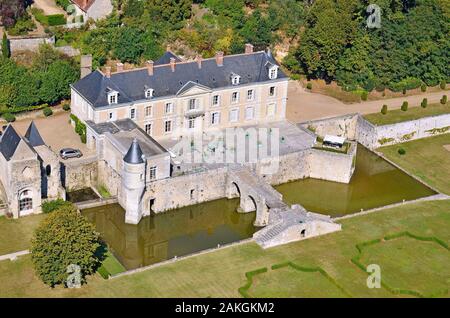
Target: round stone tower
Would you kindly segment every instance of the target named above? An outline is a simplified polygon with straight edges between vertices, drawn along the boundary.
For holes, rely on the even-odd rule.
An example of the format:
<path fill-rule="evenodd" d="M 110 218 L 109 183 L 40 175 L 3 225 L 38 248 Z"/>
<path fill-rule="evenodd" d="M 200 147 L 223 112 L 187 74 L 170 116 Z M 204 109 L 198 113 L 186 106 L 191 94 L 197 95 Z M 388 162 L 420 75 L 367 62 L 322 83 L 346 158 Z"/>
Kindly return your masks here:
<path fill-rule="evenodd" d="M 145 158 L 136 138 L 135 137 L 127 153 L 123 158 L 122 185 L 122 205 L 126 211 L 126 223 L 134 224 L 138 224 L 142 216 L 142 206 L 141 201 L 142 195 L 145 190 L 145 179 L 146 167 Z"/>

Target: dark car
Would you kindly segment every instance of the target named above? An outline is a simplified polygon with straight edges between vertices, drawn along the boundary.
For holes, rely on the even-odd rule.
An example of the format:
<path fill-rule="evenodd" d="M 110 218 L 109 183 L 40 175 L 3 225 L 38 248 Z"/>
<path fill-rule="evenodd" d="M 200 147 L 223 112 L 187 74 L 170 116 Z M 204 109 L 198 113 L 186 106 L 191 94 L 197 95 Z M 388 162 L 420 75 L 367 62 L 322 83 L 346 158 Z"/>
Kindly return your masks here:
<path fill-rule="evenodd" d="M 65 160 L 71 158 L 79 158 L 83 155 L 81 151 L 78 149 L 68 148 L 64 148 L 60 150 L 60 154 L 61 158 Z"/>

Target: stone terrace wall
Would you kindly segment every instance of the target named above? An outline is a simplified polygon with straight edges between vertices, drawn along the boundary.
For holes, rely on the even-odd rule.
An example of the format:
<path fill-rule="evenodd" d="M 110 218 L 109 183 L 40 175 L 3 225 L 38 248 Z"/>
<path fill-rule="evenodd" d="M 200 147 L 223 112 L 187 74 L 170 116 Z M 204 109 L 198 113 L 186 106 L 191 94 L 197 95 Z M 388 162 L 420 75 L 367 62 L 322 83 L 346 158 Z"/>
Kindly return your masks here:
<path fill-rule="evenodd" d="M 450 132 L 450 114 L 446 114 L 437 116 L 427 117 L 415 120 L 380 126 L 376 126 L 361 117 L 358 121 L 357 136 L 357 140 L 362 144 L 370 149 L 379 148 L 377 147 L 400 143 L 408 141 L 432 136 Z"/>
<path fill-rule="evenodd" d="M 55 38 L 53 37 L 28 37 L 26 38 L 11 38 L 9 39 L 9 43 L 10 51 L 13 53 L 17 51 L 26 51 L 24 50 L 33 51 L 37 51 L 40 45 L 45 43 L 53 45 L 55 44 Z"/>
<path fill-rule="evenodd" d="M 156 181 L 149 184 L 144 195 L 143 201 L 143 205 L 144 216 L 148 211 L 150 199 L 155 198 L 153 207 L 153 211 L 157 213 L 185 206 L 193 205 L 226 197 L 226 192 L 225 194 L 227 175 L 227 167 L 204 171 Z M 192 198 L 191 197 L 191 190 L 194 190 Z"/>
<path fill-rule="evenodd" d="M 265 179 L 268 183 L 272 185 L 276 185 L 296 180 L 305 178 L 309 176 L 309 169 L 310 151 L 306 150 L 300 152 L 292 153 L 285 155 L 279 157 L 278 167 L 274 166 L 272 167 L 277 168 L 273 173 L 268 174 L 264 174 L 264 168 L 265 164 L 260 162 L 254 167 L 255 171 Z"/>
<path fill-rule="evenodd" d="M 83 189 L 89 187 L 94 187 L 97 185 L 98 175 L 98 162 L 96 157 L 86 158 L 87 159 L 69 161 L 63 163 L 64 185 L 67 191 L 71 191 Z"/>
<path fill-rule="evenodd" d="M 357 122 L 359 115 L 357 114 L 350 114 L 347 115 L 329 118 L 311 121 L 300 124 L 303 128 L 312 131 L 319 136 L 332 135 L 344 137 L 348 139 L 354 140 L 356 134 Z"/>
<path fill-rule="evenodd" d="M 312 149 L 311 148 L 309 160 L 310 169 L 308 177 L 344 183 L 349 183 L 355 168 L 356 158 L 356 149 L 357 151 L 356 143 L 353 142 L 347 154 L 342 154 L 324 150 Z"/>

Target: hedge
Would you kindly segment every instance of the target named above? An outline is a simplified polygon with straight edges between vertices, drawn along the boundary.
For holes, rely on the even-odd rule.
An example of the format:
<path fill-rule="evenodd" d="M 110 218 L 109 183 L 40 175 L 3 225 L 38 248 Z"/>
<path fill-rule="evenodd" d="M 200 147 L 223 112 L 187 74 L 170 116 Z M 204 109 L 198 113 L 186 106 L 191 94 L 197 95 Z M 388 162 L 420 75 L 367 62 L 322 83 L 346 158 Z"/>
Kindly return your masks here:
<path fill-rule="evenodd" d="M 53 15 L 49 15 L 47 16 L 48 24 L 51 26 L 55 26 L 62 25 L 66 24 L 66 19 L 64 15 L 62 14 L 55 14 Z"/>
<path fill-rule="evenodd" d="M 45 201 L 47 202 L 42 203 L 42 212 L 45 213 L 49 213 L 54 211 L 58 209 L 63 206 L 70 205 L 72 205 L 72 203 L 68 201 L 64 201 L 64 200 L 59 198 L 59 199 L 54 200 L 50 201 Z"/>
<path fill-rule="evenodd" d="M 71 121 L 72 120 L 75 124 L 75 132 L 79 135 L 82 142 L 82 143 L 86 143 L 86 125 L 80 121 L 78 117 L 73 114 L 70 114 Z"/>
<path fill-rule="evenodd" d="M 243 286 L 238 289 L 238 292 L 245 298 L 250 298 L 250 295 L 247 293 L 253 282 L 253 276 L 267 272 L 267 268 L 266 267 L 245 273 L 245 275 L 247 279 L 247 283 Z"/>

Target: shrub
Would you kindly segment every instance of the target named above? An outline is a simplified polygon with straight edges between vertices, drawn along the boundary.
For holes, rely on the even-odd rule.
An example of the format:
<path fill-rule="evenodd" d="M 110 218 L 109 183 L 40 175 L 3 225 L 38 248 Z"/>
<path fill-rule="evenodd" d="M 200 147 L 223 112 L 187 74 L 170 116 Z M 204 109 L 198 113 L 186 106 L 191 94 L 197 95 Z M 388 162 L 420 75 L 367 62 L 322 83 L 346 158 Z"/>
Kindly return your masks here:
<path fill-rule="evenodd" d="M 53 113 L 52 109 L 49 107 L 47 107 L 43 109 L 43 114 L 47 117 L 51 116 Z"/>
<path fill-rule="evenodd" d="M 427 102 L 427 98 L 424 98 L 421 103 L 421 107 L 424 108 L 426 108 L 428 103 Z"/>
<path fill-rule="evenodd" d="M 312 83 L 310 82 L 308 82 L 306 88 L 309 90 L 313 89 L 312 88 Z"/>
<path fill-rule="evenodd" d="M 6 58 L 9 58 L 10 56 L 9 43 L 7 37 L 6 32 L 3 33 L 2 44 L 2 56 Z"/>
<path fill-rule="evenodd" d="M 427 89 L 427 85 L 423 83 L 421 86 L 421 90 L 422 92 L 426 92 Z"/>
<path fill-rule="evenodd" d="M 70 108 L 70 104 L 68 103 L 64 103 L 62 107 L 64 111 L 68 111 L 72 108 Z"/>
<path fill-rule="evenodd" d="M 15 115 L 14 115 L 10 113 L 5 113 L 4 112 L 3 117 L 7 122 L 14 122 L 16 119 Z"/>
<path fill-rule="evenodd" d="M 440 101 L 441 104 L 445 105 L 447 102 L 447 95 L 443 95 Z"/>
<path fill-rule="evenodd" d="M 51 26 L 63 25 L 66 24 L 66 19 L 63 14 L 55 14 L 53 15 L 48 15 L 47 18 L 48 24 Z"/>
<path fill-rule="evenodd" d="M 388 111 L 388 107 L 385 103 L 382 107 L 381 112 L 383 115 L 387 114 Z"/>
<path fill-rule="evenodd" d="M 443 79 L 440 83 L 440 88 L 444 90 L 445 88 L 446 90 L 446 81 L 444 80 Z"/>
<path fill-rule="evenodd" d="M 409 102 L 405 101 L 402 103 L 401 110 L 403 111 L 407 111 L 408 109 L 408 103 Z"/>
<path fill-rule="evenodd" d="M 93 225 L 83 216 L 79 213 L 73 205 L 68 205 L 60 207 L 48 216 L 39 226 L 36 230 L 32 240 L 31 257 L 35 270 L 37 274 L 45 284 L 52 286 L 63 284 L 67 285 L 67 281 L 71 273 L 68 273 L 68 266 L 73 264 L 80 267 L 81 282 L 85 282 L 85 276 L 94 273 L 100 263 L 102 255 L 95 254 L 100 247 L 99 237 Z"/>
<path fill-rule="evenodd" d="M 367 91 L 363 91 L 361 94 L 361 100 L 366 101 L 367 101 L 368 97 L 368 93 Z"/>
<path fill-rule="evenodd" d="M 70 118 L 74 121 L 75 125 L 75 132 L 79 135 L 82 142 L 82 143 L 86 143 L 86 125 L 79 120 L 80 119 L 73 114 L 70 114 Z"/>
<path fill-rule="evenodd" d="M 62 199 L 55 199 L 57 200 L 47 201 L 42 204 L 42 212 L 45 213 L 49 213 L 61 208 L 62 207 L 67 206 L 71 206 L 72 204 L 71 202 L 65 201 Z"/>
<path fill-rule="evenodd" d="M 398 151 L 399 154 L 402 155 L 406 154 L 406 150 L 403 148 L 399 148 Z"/>
<path fill-rule="evenodd" d="M 403 90 L 402 88 L 402 94 L 405 95 L 407 91 L 405 87 Z"/>

